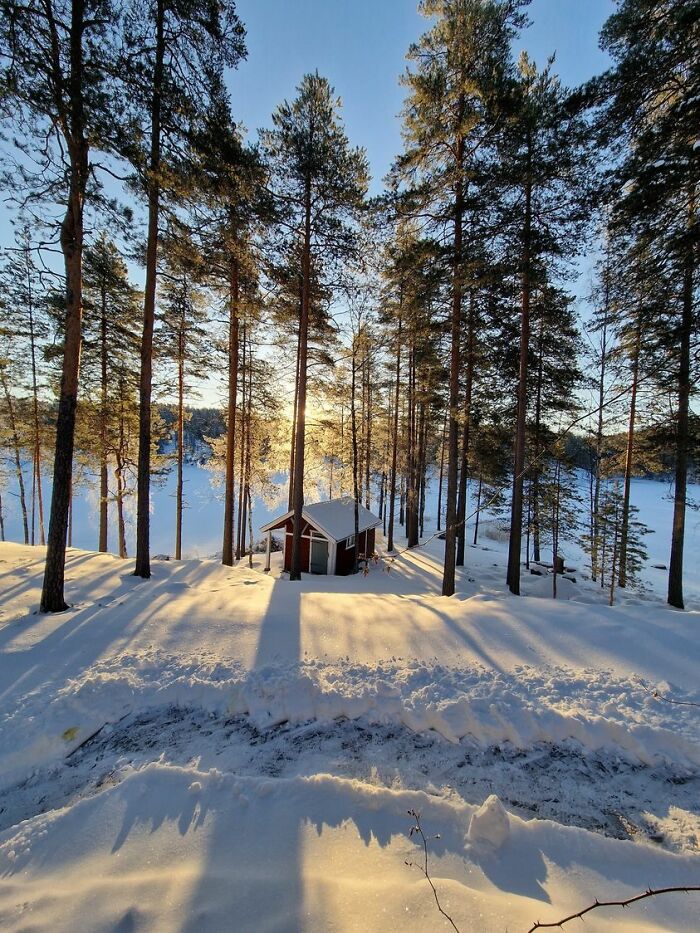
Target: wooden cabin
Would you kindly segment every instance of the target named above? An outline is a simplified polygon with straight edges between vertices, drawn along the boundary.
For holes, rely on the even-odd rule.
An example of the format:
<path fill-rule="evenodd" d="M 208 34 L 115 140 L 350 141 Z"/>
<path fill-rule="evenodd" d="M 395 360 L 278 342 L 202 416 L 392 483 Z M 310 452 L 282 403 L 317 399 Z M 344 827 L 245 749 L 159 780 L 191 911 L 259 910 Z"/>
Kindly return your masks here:
<path fill-rule="evenodd" d="M 359 519 L 357 541 L 355 535 L 354 498 L 342 497 L 337 499 L 305 505 L 302 514 L 301 571 L 319 574 L 346 575 L 353 572 L 357 555 L 357 561 L 373 556 L 375 549 L 375 530 L 382 520 L 361 505 L 358 506 Z M 285 570 L 291 570 L 292 537 L 294 524 L 292 510 L 262 526 L 261 531 L 267 532 L 267 552 L 265 569 L 269 571 L 272 531 L 284 531 L 283 564 Z"/>

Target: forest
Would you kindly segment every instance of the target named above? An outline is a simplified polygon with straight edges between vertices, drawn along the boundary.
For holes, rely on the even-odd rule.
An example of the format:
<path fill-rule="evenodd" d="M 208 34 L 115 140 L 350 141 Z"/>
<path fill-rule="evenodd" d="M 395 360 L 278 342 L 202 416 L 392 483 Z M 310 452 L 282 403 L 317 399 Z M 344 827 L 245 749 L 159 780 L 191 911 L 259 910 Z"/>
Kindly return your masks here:
<path fill-rule="evenodd" d="M 220 0 L 1 0 L 0 42 L 1 185 L 10 220 L 0 265 L 0 536 L 8 497 L 18 500 L 25 543 L 47 545 L 41 608 L 47 613 L 65 610 L 64 571 L 73 496 L 99 489 L 99 551 L 107 551 L 109 515 L 117 514 L 118 555 L 126 559 L 130 507 L 135 507 L 135 575 L 151 576 L 149 501 L 154 477 L 167 468 L 177 476 L 175 559 L 183 556 L 183 477 L 188 421 L 222 474 L 221 563 L 231 566 L 253 548 L 252 501 L 285 482 L 295 521 L 290 580 L 301 579 L 301 514 L 304 502 L 350 494 L 382 519 L 388 553 L 423 542 L 427 485 L 438 489 L 437 531 L 444 540 L 443 596 L 454 594 L 456 569 L 466 564 L 467 521 L 484 508 L 501 509 L 508 532 L 507 586 L 518 595 L 523 564 L 549 553 L 555 568 L 562 543 L 574 538 L 586 549 L 592 579 L 611 590 L 632 586 L 644 559 L 644 529 L 629 498 L 632 476 L 664 474 L 674 482 L 667 603 L 682 610 L 687 487 L 697 473 L 700 428 L 693 403 L 698 371 L 698 183 L 700 175 L 700 66 L 697 1 L 621 0 L 599 36 L 612 66 L 580 88 L 562 85 L 553 56 L 544 68 L 512 50 L 515 38 L 527 38 L 528 0 L 422 0 L 426 31 L 406 53 L 402 141 L 381 195 L 369 197 L 369 165 L 361 140 L 347 138 L 339 94 L 318 71 L 305 74 L 256 135 L 239 126 L 225 79 L 230 70 L 246 67 L 246 31 L 233 3 Z"/>

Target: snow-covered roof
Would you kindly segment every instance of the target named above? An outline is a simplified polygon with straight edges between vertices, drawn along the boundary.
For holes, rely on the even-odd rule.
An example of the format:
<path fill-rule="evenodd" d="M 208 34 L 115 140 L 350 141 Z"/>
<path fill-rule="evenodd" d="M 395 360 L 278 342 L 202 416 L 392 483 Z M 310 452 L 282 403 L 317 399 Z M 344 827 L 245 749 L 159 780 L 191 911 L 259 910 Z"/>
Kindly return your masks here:
<path fill-rule="evenodd" d="M 340 541 L 354 534 L 355 530 L 354 508 L 355 504 L 353 497 L 346 496 L 336 499 L 305 505 L 302 514 L 303 518 L 328 537 L 335 541 Z M 358 528 L 359 532 L 381 525 L 381 520 L 364 506 L 358 505 L 358 512 L 359 523 Z M 265 532 L 277 527 L 293 515 L 293 509 L 261 527 L 261 531 Z"/>

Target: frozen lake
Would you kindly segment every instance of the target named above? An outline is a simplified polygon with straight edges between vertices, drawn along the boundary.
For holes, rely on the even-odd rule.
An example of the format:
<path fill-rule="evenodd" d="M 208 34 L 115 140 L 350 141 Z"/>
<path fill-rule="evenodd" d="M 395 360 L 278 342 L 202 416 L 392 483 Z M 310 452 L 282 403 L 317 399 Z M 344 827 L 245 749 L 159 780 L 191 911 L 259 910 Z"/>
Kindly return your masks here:
<path fill-rule="evenodd" d="M 185 490 L 186 506 L 183 522 L 183 557 L 208 558 L 218 555 L 221 549 L 223 510 L 222 490 L 214 473 L 196 464 L 188 463 L 185 467 Z M 671 485 L 666 482 L 636 478 L 632 482 L 632 504 L 639 509 L 639 519 L 654 531 L 645 538 L 649 559 L 644 577 L 655 593 L 665 595 L 666 572 L 653 568 L 654 564 L 668 565 L 673 507 Z M 175 528 L 175 475 L 173 471 L 163 482 L 152 484 L 151 554 L 172 554 L 174 550 Z M 72 544 L 78 548 L 94 551 L 98 544 L 98 502 L 97 485 L 79 485 L 75 491 Z M 694 601 L 700 600 L 700 513 L 688 507 L 686 517 L 685 578 L 686 595 Z M 286 475 L 280 475 L 277 499 L 266 502 L 256 497 L 253 503 L 253 536 L 258 541 L 260 525 L 286 510 L 287 494 Z M 21 517 L 15 486 L 3 491 L 6 540 L 23 541 Z M 437 499 L 437 480 L 429 485 L 426 508 L 426 533 L 434 531 Z M 129 555 L 134 555 L 135 502 L 132 498 L 127 508 L 127 543 Z M 110 507 L 109 548 L 116 551 L 116 510 Z M 569 545 L 564 551 L 570 559 L 579 562 L 583 559 L 579 548 Z M 700 502 L 700 485 L 689 484 L 690 501 Z M 585 501 L 588 494 L 585 474 L 581 474 L 581 494 Z M 45 499 L 49 498 L 50 482 L 45 479 Z M 31 487 L 28 469 L 25 483 Z"/>

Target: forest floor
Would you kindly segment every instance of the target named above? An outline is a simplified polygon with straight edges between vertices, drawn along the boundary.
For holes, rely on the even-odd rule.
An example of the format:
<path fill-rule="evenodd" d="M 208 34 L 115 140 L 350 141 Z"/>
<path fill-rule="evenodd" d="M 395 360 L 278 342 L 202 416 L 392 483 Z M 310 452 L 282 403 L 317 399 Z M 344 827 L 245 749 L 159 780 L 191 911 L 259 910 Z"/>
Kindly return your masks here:
<path fill-rule="evenodd" d="M 368 575 L 349 578 L 311 577 L 293 585 L 278 570 L 263 574 L 260 560 L 228 570 L 213 561 L 154 561 L 151 582 L 134 579 L 132 562 L 87 552 L 69 550 L 67 593 L 72 609 L 55 617 L 37 615 L 43 554 L 41 549 L 0 543 L 0 927 L 19 931 L 450 930 L 419 867 L 424 854 L 408 811 L 417 810 L 428 840 L 429 868 L 442 906 L 464 931 L 526 931 L 535 920 L 554 921 L 599 899 L 628 897 L 650 886 L 700 884 L 700 611 L 671 612 L 653 592 L 626 593 L 622 604 L 610 609 L 599 590 L 575 567 L 551 600 L 551 576 L 523 575 L 523 598 L 513 598 L 503 588 L 504 544 L 486 537 L 478 548 L 469 548 L 455 598 L 440 598 L 441 542 L 371 565 Z M 696 930 L 700 895 L 670 894 L 621 910 L 594 911 L 585 922 L 589 930 Z"/>

